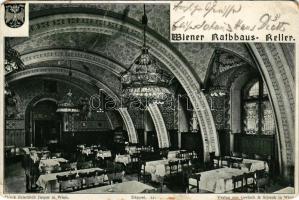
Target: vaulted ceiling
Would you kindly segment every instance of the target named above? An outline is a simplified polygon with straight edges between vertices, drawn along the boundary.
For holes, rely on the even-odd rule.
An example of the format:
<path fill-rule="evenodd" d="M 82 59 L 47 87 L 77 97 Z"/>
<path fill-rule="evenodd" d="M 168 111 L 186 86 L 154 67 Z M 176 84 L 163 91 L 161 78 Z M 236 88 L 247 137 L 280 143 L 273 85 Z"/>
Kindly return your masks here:
<path fill-rule="evenodd" d="M 75 50 L 92 54 L 107 58 L 123 67 L 123 71 L 128 68 L 140 53 L 140 46 L 130 41 L 123 35 L 117 33 L 110 35 L 88 32 L 55 32 L 41 37 L 17 38 L 10 39 L 11 45 L 23 55 L 35 52 L 49 50 Z M 179 51 L 190 65 L 196 77 L 198 77 L 198 82 L 203 82 L 207 74 L 210 62 L 213 56 L 215 49 L 219 48 L 223 48 L 238 54 L 240 59 L 244 62 L 252 64 L 252 60 L 245 45 L 243 44 L 213 43 L 169 43 L 171 46 Z M 97 13 L 97 11 L 105 14 L 105 12 L 120 14 L 124 19 L 132 19 L 140 22 L 143 12 L 143 4 L 51 4 L 30 4 L 30 18 L 35 19 L 49 14 L 73 12 L 80 11 Z M 110 87 L 113 92 L 119 94 L 121 86 L 119 75 L 101 67 L 90 63 L 77 61 L 71 61 L 72 69 L 85 73 L 94 77 Z M 165 4 L 156 5 L 146 5 L 148 20 L 149 18 L 148 26 L 164 38 L 168 40 L 169 36 L 169 5 Z M 57 67 L 68 68 L 69 64 L 66 62 L 67 58 L 61 57 L 54 60 L 29 65 L 28 68 L 39 67 Z M 223 62 L 229 66 L 230 62 L 233 58 L 228 56 L 223 56 Z M 159 58 L 157 58 L 160 65 L 166 70 L 168 69 L 159 62 Z"/>

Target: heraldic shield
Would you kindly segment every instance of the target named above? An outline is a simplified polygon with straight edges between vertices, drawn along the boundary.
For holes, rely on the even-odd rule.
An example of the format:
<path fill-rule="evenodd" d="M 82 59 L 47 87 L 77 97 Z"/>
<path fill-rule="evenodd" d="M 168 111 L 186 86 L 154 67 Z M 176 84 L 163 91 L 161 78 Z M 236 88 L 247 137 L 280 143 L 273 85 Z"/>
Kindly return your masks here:
<path fill-rule="evenodd" d="M 13 28 L 17 28 L 21 27 L 24 23 L 25 19 L 25 4 L 5 4 L 5 22 L 8 27 Z"/>

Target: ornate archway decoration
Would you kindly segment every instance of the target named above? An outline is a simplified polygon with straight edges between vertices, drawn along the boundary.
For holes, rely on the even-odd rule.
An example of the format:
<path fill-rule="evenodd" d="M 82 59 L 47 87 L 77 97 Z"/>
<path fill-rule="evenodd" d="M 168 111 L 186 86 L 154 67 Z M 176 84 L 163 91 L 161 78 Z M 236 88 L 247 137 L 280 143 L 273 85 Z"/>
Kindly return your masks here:
<path fill-rule="evenodd" d="M 196 115 L 200 124 L 201 132 L 203 140 L 204 158 L 207 159 L 208 153 L 214 151 L 218 156 L 219 152 L 219 144 L 213 118 L 207 102 L 205 96 L 200 89 L 199 82 L 192 73 L 189 66 L 179 53 L 173 49 L 171 44 L 161 38 L 158 34 L 151 30 L 148 36 L 148 44 L 151 49 L 151 53 L 172 72 L 181 84 L 190 98 L 191 101 L 196 112 Z M 121 36 L 125 36 L 127 41 L 140 46 L 142 43 L 142 30 L 138 22 L 132 20 L 124 23 L 124 21 L 112 16 L 79 13 L 69 14 L 65 15 L 61 14 L 54 15 L 50 17 L 42 17 L 31 20 L 30 35 L 35 38 L 62 32 L 91 32 L 109 35 L 119 34 Z"/>
<path fill-rule="evenodd" d="M 170 141 L 169 138 L 168 132 L 165 125 L 164 120 L 159 108 L 156 104 L 151 104 L 147 107 L 150 114 L 154 123 L 158 139 L 159 147 L 162 148 L 167 148 L 170 146 L 169 141 Z"/>
<path fill-rule="evenodd" d="M 138 143 L 137 134 L 132 120 L 127 109 L 128 108 L 119 108 L 118 110 L 124 120 L 127 131 L 129 136 L 129 141 L 132 143 L 138 144 L 136 143 Z"/>
<path fill-rule="evenodd" d="M 251 52 L 256 59 L 256 62 L 266 84 L 269 92 L 270 101 L 274 108 L 279 136 L 279 156 L 281 165 L 284 170 L 282 172 L 284 177 L 288 177 L 290 172 L 290 168 L 288 167 L 294 166 L 295 132 L 295 114 L 294 110 L 295 106 L 294 94 L 295 88 L 294 81 L 292 77 L 290 68 L 286 60 L 282 50 L 279 44 L 265 43 L 266 44 L 256 43 L 254 44 L 249 44 Z"/>
<path fill-rule="evenodd" d="M 82 51 L 75 50 L 69 49 L 52 49 L 50 50 L 44 50 L 33 52 L 26 54 L 22 55 L 21 58 L 25 65 L 26 66 L 37 63 L 38 62 L 50 61 L 63 60 L 69 60 L 78 61 L 95 65 L 102 68 L 112 72 L 114 75 L 119 76 L 121 72 L 125 71 L 125 69 L 122 65 L 102 56 Z"/>

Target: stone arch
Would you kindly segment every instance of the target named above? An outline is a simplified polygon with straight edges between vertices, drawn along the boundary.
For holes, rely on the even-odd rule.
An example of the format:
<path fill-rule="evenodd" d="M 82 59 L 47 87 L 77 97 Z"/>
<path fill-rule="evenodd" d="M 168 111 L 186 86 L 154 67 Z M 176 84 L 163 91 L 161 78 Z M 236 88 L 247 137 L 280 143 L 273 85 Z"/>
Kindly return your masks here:
<path fill-rule="evenodd" d="M 21 79 L 33 76 L 48 75 L 59 75 L 68 76 L 69 71 L 70 70 L 65 68 L 59 67 L 37 67 L 39 68 L 34 68 L 28 69 L 11 74 L 5 78 L 9 82 L 16 81 Z M 81 72 L 80 71 L 72 70 L 73 78 L 76 79 L 83 81 L 87 83 L 92 83 L 98 87 L 99 88 L 103 88 L 104 91 L 114 100 L 118 103 L 120 101 L 118 95 L 116 95 L 114 91 L 113 91 L 102 82 L 95 78 L 91 76 Z"/>
<path fill-rule="evenodd" d="M 70 49 L 52 49 L 50 50 L 42 50 L 25 54 L 21 57 L 22 61 L 24 62 L 25 66 L 29 65 L 34 64 L 38 61 L 38 62 L 51 61 L 62 59 L 77 61 L 83 62 L 86 63 L 93 64 L 104 69 L 111 71 L 114 75 L 119 76 L 121 72 L 125 71 L 125 67 L 115 61 L 113 61 L 109 59 L 102 55 L 98 55 L 91 53 Z"/>
<path fill-rule="evenodd" d="M 203 141 L 204 157 L 206 161 L 208 157 L 208 153 L 214 151 L 218 156 L 219 152 L 219 144 L 213 118 L 207 102 L 205 96 L 200 89 L 199 80 L 196 79 L 188 63 L 178 51 L 167 41 L 154 31 L 150 30 L 147 38 L 148 44 L 151 49 L 151 53 L 157 58 L 174 74 L 181 84 L 190 98 L 196 113 L 200 125 Z M 131 43 L 141 46 L 143 36 L 141 24 L 131 19 L 125 21 L 115 14 L 112 16 L 104 12 L 100 12 L 96 14 L 76 13 L 60 14 L 32 19 L 30 30 L 31 37 L 37 38 L 46 35 L 64 32 L 92 32 L 110 35 L 119 34 L 126 37 Z"/>
<path fill-rule="evenodd" d="M 129 133 L 129 141 L 132 143 L 136 143 L 134 144 L 138 143 L 137 134 L 132 120 L 127 109 L 128 108 L 119 108 L 118 110 L 124 120 L 127 131 L 131 133 L 130 135 Z"/>
<path fill-rule="evenodd" d="M 164 120 L 159 108 L 156 104 L 151 104 L 147 107 L 153 121 L 157 134 L 159 146 L 161 148 L 167 148 L 170 146 L 169 141 L 169 136 L 165 125 Z"/>
<path fill-rule="evenodd" d="M 41 67 L 37 68 L 34 68 L 28 69 L 8 75 L 6 78 L 7 81 L 10 82 L 16 81 L 24 78 L 41 75 L 60 75 L 68 76 L 68 69 L 57 67 Z M 120 100 L 118 96 L 108 87 L 104 84 L 102 83 L 98 80 L 88 75 L 78 71 L 73 71 L 73 77 L 76 79 L 81 80 L 87 83 L 91 84 L 89 80 L 94 80 L 93 82 L 97 87 L 101 88 L 118 104 L 120 104 Z M 124 123 L 129 125 L 128 132 L 129 138 L 137 138 L 137 134 L 135 130 L 135 128 L 133 124 L 129 122 L 126 122 L 126 120 L 132 120 L 127 110 L 126 110 L 124 115 L 127 117 L 123 118 Z"/>
<path fill-rule="evenodd" d="M 252 62 L 248 62 L 248 59 L 246 60 L 250 66 L 254 66 L 260 73 L 269 92 L 270 102 L 274 111 L 277 128 L 276 129 L 278 133 L 279 154 L 278 156 L 280 165 L 280 169 L 286 169 L 281 172 L 286 179 L 289 175 L 289 168 L 294 165 L 294 150 L 295 128 L 294 124 L 295 114 L 294 110 L 295 108 L 294 93 L 295 89 L 294 76 L 292 76 L 292 66 L 287 60 L 281 44 L 273 44 L 269 43 L 265 44 L 257 43 L 251 43 L 245 45 L 251 57 Z M 219 49 L 230 52 L 242 59 L 245 58 L 231 49 L 227 49 L 222 45 Z M 210 65 L 213 59 L 213 55 L 210 60 Z"/>
<path fill-rule="evenodd" d="M 295 85 L 292 74 L 291 70 L 280 45 L 281 44 L 264 43 L 266 44 L 258 43 L 251 44 L 248 44 L 248 47 L 256 63 L 269 92 L 270 101 L 274 110 L 275 115 L 277 124 L 278 138 L 280 146 L 279 156 L 281 168 L 285 170 L 282 171 L 284 178 L 289 176 L 291 166 L 294 166 L 295 132 L 295 115 L 294 111 L 295 107 L 294 93 L 295 95 Z"/>

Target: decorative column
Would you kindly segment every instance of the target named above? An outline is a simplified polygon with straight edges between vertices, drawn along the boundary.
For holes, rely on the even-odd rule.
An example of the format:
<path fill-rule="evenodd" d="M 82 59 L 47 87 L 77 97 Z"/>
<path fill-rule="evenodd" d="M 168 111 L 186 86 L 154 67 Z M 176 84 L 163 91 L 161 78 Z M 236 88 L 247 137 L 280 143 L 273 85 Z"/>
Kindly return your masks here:
<path fill-rule="evenodd" d="M 158 106 L 155 104 L 150 104 L 148 107 L 148 109 L 154 123 L 158 138 L 159 147 L 162 148 L 168 148 L 169 146 L 169 138 L 167 130 L 165 125 L 164 120 Z"/>
<path fill-rule="evenodd" d="M 129 138 L 129 142 L 134 143 L 138 143 L 137 136 L 137 134 L 132 120 L 127 109 L 128 108 L 119 108 L 118 110 L 124 121 L 128 134 Z"/>

